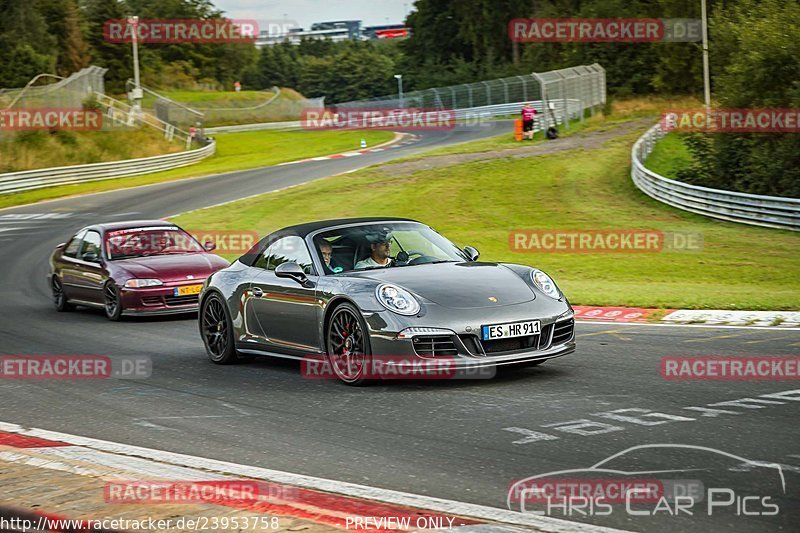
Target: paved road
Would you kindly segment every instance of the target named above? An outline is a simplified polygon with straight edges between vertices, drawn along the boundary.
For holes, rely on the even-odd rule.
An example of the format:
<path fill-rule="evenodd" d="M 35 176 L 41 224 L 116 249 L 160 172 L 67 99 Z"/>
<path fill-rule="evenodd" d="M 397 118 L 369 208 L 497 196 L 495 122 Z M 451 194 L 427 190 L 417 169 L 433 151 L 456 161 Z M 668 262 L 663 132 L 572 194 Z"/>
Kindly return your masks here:
<path fill-rule="evenodd" d="M 797 389 L 797 382 L 676 382 L 663 380 L 658 372 L 661 357 L 677 355 L 800 355 L 800 333 L 788 331 L 582 324 L 578 326 L 579 348 L 575 354 L 489 381 L 455 382 L 391 382 L 360 389 L 300 377 L 298 364 L 261 358 L 238 366 L 219 367 L 207 362 L 194 319 L 179 317 L 108 322 L 100 312 L 88 310 L 58 314 L 52 308 L 44 279 L 49 251 L 75 228 L 92 221 L 138 217 L 162 217 L 352 169 L 436 145 L 487 135 L 487 131 L 424 135 L 417 144 L 356 158 L 309 163 L 157 185 L 0 211 L 0 296 L 0 354 L 98 354 L 115 358 L 145 355 L 153 358 L 153 377 L 140 381 L 43 382 L 0 380 L 0 420 L 113 441 L 503 508 L 510 483 L 525 477 L 566 469 L 585 468 L 632 446 L 660 443 L 706 446 L 753 460 L 782 463 L 787 493 L 776 516 L 737 516 L 737 507 L 716 508 L 710 518 L 702 505 L 690 516 L 631 517 L 618 505 L 610 516 L 581 517 L 575 510 L 571 519 L 629 529 L 653 531 L 796 531 L 800 501 L 800 394 L 708 407 L 712 404 Z M 772 495 L 780 489 L 772 469 L 734 462 L 711 452 L 655 450 L 631 453 L 614 463 L 620 470 L 687 469 L 685 479 L 701 480 L 705 487 L 731 487 Z M 770 510 L 751 501 L 747 511 Z M 553 508 L 550 516 L 563 517 L 564 512 Z"/>

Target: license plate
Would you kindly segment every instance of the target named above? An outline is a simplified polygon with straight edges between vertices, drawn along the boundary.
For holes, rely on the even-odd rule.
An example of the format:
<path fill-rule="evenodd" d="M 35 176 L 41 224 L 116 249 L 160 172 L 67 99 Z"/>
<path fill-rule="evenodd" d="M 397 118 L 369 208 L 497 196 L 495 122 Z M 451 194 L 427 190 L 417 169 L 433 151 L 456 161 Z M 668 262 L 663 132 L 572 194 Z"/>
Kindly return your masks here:
<path fill-rule="evenodd" d="M 526 321 L 482 326 L 482 341 L 490 340 L 535 335 L 540 334 L 540 321 Z"/>
<path fill-rule="evenodd" d="M 202 290 L 203 286 L 201 283 L 197 285 L 190 285 L 179 287 L 174 288 L 174 296 L 182 296 L 199 294 Z"/>

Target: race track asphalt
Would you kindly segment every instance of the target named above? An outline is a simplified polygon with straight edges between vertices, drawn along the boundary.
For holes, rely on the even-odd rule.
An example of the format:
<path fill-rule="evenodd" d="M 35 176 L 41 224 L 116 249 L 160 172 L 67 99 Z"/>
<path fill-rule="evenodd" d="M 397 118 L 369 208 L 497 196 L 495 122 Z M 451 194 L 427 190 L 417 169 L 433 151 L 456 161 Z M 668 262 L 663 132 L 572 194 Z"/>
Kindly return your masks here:
<path fill-rule="evenodd" d="M 630 447 L 646 444 L 694 445 L 710 448 L 755 461 L 780 464 L 785 478 L 785 495 L 770 468 L 728 459 L 711 451 L 663 449 L 635 452 L 615 461 L 625 471 L 686 470 L 684 479 L 699 480 L 706 487 L 742 487 L 779 498 L 780 510 L 776 516 L 744 515 L 769 509 L 759 505 L 715 507 L 711 516 L 702 504 L 690 515 L 632 516 L 616 506 L 609 516 L 567 516 L 556 508 L 550 516 L 639 531 L 796 531 L 800 511 L 800 392 L 765 398 L 758 396 L 800 389 L 796 381 L 668 381 L 659 374 L 662 356 L 775 356 L 800 355 L 800 331 L 579 324 L 577 353 L 528 369 L 502 373 L 493 380 L 386 382 L 364 388 L 350 388 L 331 381 L 303 379 L 297 363 L 259 358 L 236 366 L 218 367 L 207 361 L 194 317 L 145 318 L 111 323 L 99 311 L 55 312 L 45 280 L 47 259 L 54 246 L 84 224 L 104 220 L 163 217 L 351 170 L 431 147 L 494 134 L 494 130 L 423 134 L 417 143 L 364 156 L 253 170 L 68 199 L 0 211 L 0 354 L 148 356 L 153 360 L 152 377 L 140 380 L 45 381 L 0 380 L 0 421 L 210 458 L 503 508 L 508 488 L 516 480 L 557 470 L 586 468 Z"/>

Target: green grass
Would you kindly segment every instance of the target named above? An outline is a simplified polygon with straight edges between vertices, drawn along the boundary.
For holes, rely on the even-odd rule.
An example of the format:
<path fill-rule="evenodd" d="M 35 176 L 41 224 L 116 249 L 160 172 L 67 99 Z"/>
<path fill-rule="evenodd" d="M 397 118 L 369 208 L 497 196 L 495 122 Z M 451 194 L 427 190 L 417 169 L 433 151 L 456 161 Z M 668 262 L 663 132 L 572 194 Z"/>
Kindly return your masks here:
<path fill-rule="evenodd" d="M 800 234 L 717 221 L 670 208 L 647 197 L 632 185 L 629 175 L 629 151 L 638 134 L 631 134 L 607 143 L 603 149 L 562 153 L 521 159 L 504 158 L 473 162 L 404 174 L 392 173 L 391 167 L 375 167 L 218 207 L 193 212 L 173 219 L 184 226 L 257 231 L 261 236 L 286 225 L 317 219 L 357 216 L 407 216 L 428 223 L 459 245 L 472 245 L 481 250 L 483 259 L 535 265 L 551 273 L 574 304 L 639 306 L 667 308 L 800 309 Z M 705 247 L 699 252 L 624 253 L 522 253 L 510 250 L 508 232 L 518 229 L 639 229 L 702 233 Z"/>
<path fill-rule="evenodd" d="M 181 147 L 164 139 L 162 134 L 151 129 L 104 131 L 58 131 L 53 133 L 43 130 L 16 132 L 0 136 L 0 173 L 15 172 L 71 165 L 79 165 L 146 157 L 181 151 Z"/>
<path fill-rule="evenodd" d="M 370 147 L 393 139 L 393 133 L 382 131 L 296 131 L 286 132 L 264 131 L 232 133 L 215 135 L 218 154 L 197 164 L 168 171 L 127 178 L 107 180 L 75 185 L 60 186 L 20 193 L 0 195 L 0 208 L 67 196 L 112 190 L 178 179 L 267 166 L 294 160 L 327 155 L 350 150 L 360 149 L 360 139 L 365 139 Z"/>
<path fill-rule="evenodd" d="M 679 172 L 687 168 L 691 163 L 692 157 L 685 144 L 681 135 L 676 133 L 670 133 L 658 142 L 653 151 L 645 161 L 646 167 L 650 170 L 670 179 L 677 179 Z"/>
<path fill-rule="evenodd" d="M 239 92 L 231 91 L 201 91 L 174 90 L 170 91 L 162 91 L 163 95 L 177 102 L 188 104 L 217 104 L 220 102 L 227 102 L 244 101 L 251 102 L 256 105 L 270 99 L 274 96 L 274 92 L 266 91 L 248 91 L 244 90 Z"/>

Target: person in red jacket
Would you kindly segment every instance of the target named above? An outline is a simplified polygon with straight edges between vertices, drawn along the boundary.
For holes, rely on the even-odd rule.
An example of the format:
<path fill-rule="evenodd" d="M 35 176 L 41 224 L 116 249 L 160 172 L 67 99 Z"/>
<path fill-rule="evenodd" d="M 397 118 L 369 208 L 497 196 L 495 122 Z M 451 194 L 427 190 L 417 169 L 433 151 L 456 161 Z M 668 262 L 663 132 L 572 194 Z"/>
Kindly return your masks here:
<path fill-rule="evenodd" d="M 535 109 L 532 108 L 530 104 L 526 103 L 522 108 L 523 128 L 523 139 L 533 140 L 534 130 L 534 122 L 536 113 Z"/>

